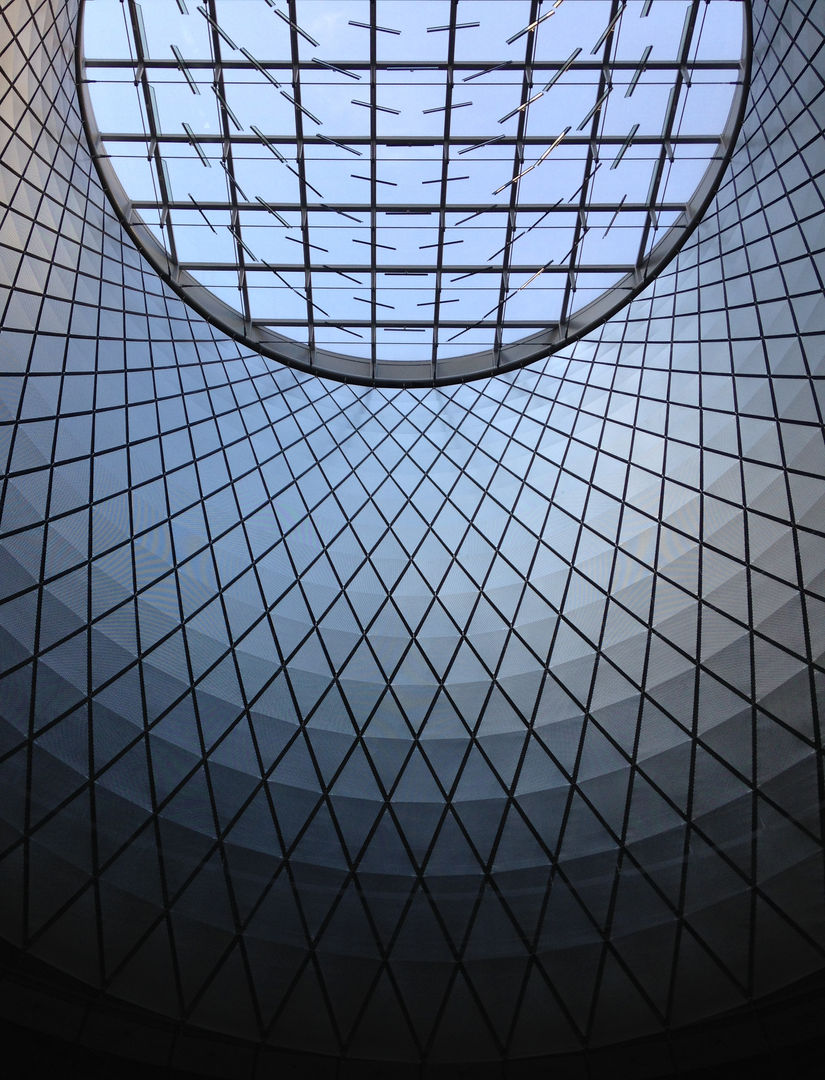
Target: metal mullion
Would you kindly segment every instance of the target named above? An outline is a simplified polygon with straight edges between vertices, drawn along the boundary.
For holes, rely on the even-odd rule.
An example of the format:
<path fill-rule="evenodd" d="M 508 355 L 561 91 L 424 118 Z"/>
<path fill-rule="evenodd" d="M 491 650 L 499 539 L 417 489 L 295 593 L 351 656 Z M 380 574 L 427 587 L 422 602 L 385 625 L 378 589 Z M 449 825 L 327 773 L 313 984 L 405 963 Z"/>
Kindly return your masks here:
<path fill-rule="evenodd" d="M 435 379 L 437 371 L 439 334 L 440 296 L 443 268 L 444 249 L 443 245 L 446 226 L 446 209 L 450 155 L 450 140 L 451 117 L 454 71 L 455 43 L 458 0 L 451 0 L 449 27 L 448 50 L 445 89 L 445 103 L 441 182 L 440 187 L 438 241 L 434 290 L 434 302 L 432 324 L 433 332 L 431 363 L 432 374 Z"/>
<path fill-rule="evenodd" d="M 189 261 L 179 264 L 181 269 L 191 271 L 224 271 L 233 269 L 236 264 L 214 261 Z M 497 274 L 501 272 L 497 266 L 488 264 L 454 264 L 449 267 L 449 272 L 459 271 L 465 275 L 490 274 Z M 587 271 L 595 273 L 631 273 L 634 269 L 634 263 L 591 263 L 586 265 Z M 425 276 L 435 272 L 435 265 L 423 265 L 413 274 L 399 274 L 398 267 L 392 264 L 377 264 L 376 268 L 378 273 L 388 273 L 394 276 Z M 251 267 L 250 272 L 264 273 L 272 269 L 284 272 L 295 272 L 302 268 L 300 264 L 292 263 L 268 263 Z M 332 272 L 343 271 L 354 273 L 363 273 L 365 269 L 364 263 L 338 264 L 324 264 L 324 269 Z M 534 264 L 512 263 L 509 268 L 511 273 L 531 273 L 536 269 Z M 549 274 L 558 274 L 566 271 L 565 265 L 552 265 L 547 267 L 545 272 Z"/>
<path fill-rule="evenodd" d="M 442 141 L 423 136 L 403 136 L 385 136 L 378 140 L 379 145 L 415 148 L 439 146 Z M 719 134 L 674 134 L 671 141 L 676 145 L 719 144 Z M 144 142 L 145 138 L 141 133 L 131 132 L 104 131 L 97 134 L 104 143 L 113 141 L 127 143 Z M 156 139 L 159 144 L 190 144 L 189 135 L 173 132 L 156 133 Z M 451 145 L 460 146 L 485 143 L 489 139 L 484 136 L 457 136 L 451 139 Z M 639 134 L 634 137 L 634 145 L 649 145 L 658 147 L 661 142 L 661 134 Z M 255 135 L 237 133 L 232 136 L 233 143 L 239 145 L 257 145 L 260 141 Z M 196 133 L 198 142 L 208 145 L 221 143 L 224 139 L 220 134 Z M 565 138 L 565 146 L 588 145 L 588 137 L 570 133 Z M 547 136 L 539 135 L 535 136 L 525 135 L 522 141 L 524 145 L 547 146 Z M 625 141 L 626 135 L 605 135 L 600 142 L 605 145 L 620 145 Z M 347 142 L 353 146 L 370 145 L 370 136 L 347 136 Z M 504 136 L 497 140 L 497 145 L 503 148 L 516 145 L 516 137 Z M 279 134 L 278 143 L 290 144 L 298 141 L 294 135 Z M 226 71 L 227 65 L 222 63 L 222 68 Z"/>
<path fill-rule="evenodd" d="M 501 272 L 499 300 L 496 317 L 496 326 L 492 350 L 494 367 L 499 367 L 505 301 L 509 287 L 510 261 L 512 243 L 516 228 L 519 182 L 515 181 L 511 186 L 509 205 Z M 518 176 L 522 169 L 524 157 L 524 144 L 523 140 L 526 130 L 529 109 L 526 105 L 533 85 L 533 71 L 531 62 L 535 51 L 537 32 L 535 30 L 526 34 L 524 70 L 520 103 L 520 112 L 517 131 L 513 164 L 513 177 Z M 538 19 L 540 0 L 531 0 L 529 23 L 535 23 Z"/>
<path fill-rule="evenodd" d="M 411 204 L 402 212 L 398 204 L 380 203 L 375 208 L 380 212 L 414 214 L 419 211 L 423 216 L 439 212 L 438 204 Z M 556 202 L 552 204 L 542 203 L 519 204 L 519 211 L 525 213 L 545 213 L 570 214 L 575 212 L 570 206 Z M 328 212 L 335 215 L 340 210 L 365 214 L 369 212 L 370 206 L 364 203 L 344 202 L 329 203 L 317 208 L 317 212 Z M 506 212 L 502 207 L 455 202 L 450 204 L 451 212 L 464 213 L 491 211 Z M 227 211 L 232 207 L 228 201 L 198 200 L 197 204 L 202 210 Z M 592 212 L 611 212 L 617 208 L 614 202 L 590 202 L 589 207 Z M 647 210 L 647 202 L 642 203 L 626 201 L 622 206 L 622 212 L 638 212 Z M 687 205 L 684 201 L 661 203 L 660 209 L 672 211 L 684 211 Z M 134 200 L 129 204 L 135 210 L 156 208 L 157 203 L 147 200 Z M 192 202 L 188 200 L 170 200 L 169 209 L 192 210 Z M 239 209 L 264 212 L 260 202 L 238 202 Z M 279 209 L 285 212 L 300 212 L 300 204 L 278 203 Z"/>
<path fill-rule="evenodd" d="M 432 320 L 410 319 L 412 320 L 384 320 L 381 327 L 399 330 L 432 330 Z M 285 319 L 274 315 L 270 318 L 262 317 L 253 320 L 254 326 L 267 326 L 276 324 L 280 326 L 303 327 L 305 324 L 302 319 L 295 318 Z M 517 328 L 545 329 L 547 324 L 542 319 L 519 319 L 507 324 Z M 362 329 L 369 329 L 371 325 L 369 318 L 357 319 L 351 318 L 346 320 L 346 326 Z M 444 329 L 467 328 L 466 320 L 445 319 L 440 323 Z M 341 319 L 321 318 L 316 321 L 319 328 L 334 328 L 341 325 Z M 470 329 L 474 330 L 480 328 L 494 328 L 496 324 L 494 319 L 490 318 L 476 322 Z"/>
<path fill-rule="evenodd" d="M 288 0 L 290 23 L 289 33 L 290 38 L 292 78 L 294 101 L 294 113 L 296 140 L 296 161 L 298 174 L 302 241 L 304 257 L 304 283 L 307 305 L 307 322 L 308 344 L 310 364 L 315 362 L 315 341 L 314 312 L 312 300 L 312 258 L 309 237 L 308 207 L 304 147 L 303 121 L 300 106 L 301 102 L 300 81 L 300 48 L 297 29 L 298 24 L 295 0 Z"/>
<path fill-rule="evenodd" d="M 223 74 L 220 39 L 215 27 L 211 25 L 210 30 L 214 61 L 214 84 L 219 92 L 218 105 L 224 141 L 224 153 L 230 198 L 230 221 L 236 252 L 239 290 L 241 295 L 244 321 L 248 323 L 251 317 L 246 277 L 245 254 L 242 242 L 232 148 L 232 139 L 229 120 L 224 104 L 227 100 L 225 82 Z M 214 24 L 218 25 L 218 20 L 215 0 L 207 0 L 210 16 Z"/>
<path fill-rule="evenodd" d="M 662 143 L 650 188 L 648 202 L 649 211 L 643 227 L 637 259 L 637 267 L 642 267 L 645 256 L 645 250 L 651 229 L 656 199 L 661 183 L 677 111 L 681 89 L 684 82 L 683 72 L 687 63 L 698 13 L 699 0 L 693 0 L 689 13 L 685 36 L 678 62 L 677 72 L 673 87 L 668 111 L 663 124 Z"/>
<path fill-rule="evenodd" d="M 560 312 L 559 325 L 563 327 L 568 317 L 572 293 L 572 279 L 576 272 L 577 250 L 583 234 L 583 220 L 589 205 L 588 192 L 591 184 L 594 165 L 599 159 L 597 144 L 599 128 L 602 119 L 603 109 L 598 108 L 593 116 L 583 172 L 583 182 L 579 201 L 578 212 L 574 226 L 574 237 L 570 255 L 567 278 Z M 608 85 L 612 85 L 608 73 L 615 34 L 610 32 L 605 40 L 595 101 L 599 102 Z M 620 4 L 626 7 L 626 0 L 612 0 L 608 23 L 617 16 Z"/>
<path fill-rule="evenodd" d="M 137 65 L 129 64 L 140 81 L 149 126 L 150 142 L 150 155 L 154 161 L 162 203 L 161 210 L 161 221 L 165 224 L 168 238 L 169 254 L 172 264 L 177 264 L 177 255 L 173 229 L 169 214 L 169 193 L 164 170 L 164 164 L 159 145 L 157 118 L 155 114 L 152 91 L 146 72 L 146 59 L 143 46 L 140 18 L 135 0 L 129 0 L 128 4 L 133 37 L 136 51 Z"/>
<path fill-rule="evenodd" d="M 371 377 L 375 378 L 377 355 L 377 217 L 376 205 L 378 197 L 377 192 L 377 109 L 378 102 L 377 79 L 377 0 L 370 0 L 369 31 L 370 64 L 369 68 L 370 80 L 370 214 L 370 305 L 371 331 L 370 353 Z"/>
<path fill-rule="evenodd" d="M 437 71 L 446 70 L 446 64 L 431 60 L 385 62 L 381 70 L 406 72 L 412 69 Z M 132 61 L 125 58 L 93 58 L 84 58 L 84 64 L 87 69 L 129 70 L 134 68 Z M 709 59 L 697 60 L 690 66 L 698 71 L 739 71 L 740 62 Z M 454 61 L 454 71 L 474 71 L 492 67 L 501 61 L 490 60 Z M 147 58 L 145 65 L 148 69 L 167 70 L 180 70 L 177 59 Z M 651 58 L 646 65 L 646 71 L 672 71 L 680 67 L 677 60 L 655 60 Z M 531 65 L 534 71 L 556 71 L 565 65 L 563 61 L 544 60 L 536 61 Z M 600 61 L 581 60 L 570 66 L 570 71 L 598 71 L 601 66 Z M 236 60 L 225 61 L 224 67 L 228 70 L 256 70 L 248 60 Z M 186 67 L 192 70 L 208 70 L 213 66 L 211 61 L 200 59 L 186 59 Z M 638 60 L 616 60 L 613 66 L 615 70 L 634 72 L 638 67 Z M 347 60 L 340 61 L 340 65 L 350 70 L 369 70 L 369 61 Z M 274 70 L 285 69 L 291 65 L 282 61 L 259 60 L 261 67 Z M 302 61 L 298 64 L 301 70 L 318 71 L 318 66 L 311 61 Z M 506 67 L 509 72 L 522 70 L 522 63 L 515 61 Z"/>

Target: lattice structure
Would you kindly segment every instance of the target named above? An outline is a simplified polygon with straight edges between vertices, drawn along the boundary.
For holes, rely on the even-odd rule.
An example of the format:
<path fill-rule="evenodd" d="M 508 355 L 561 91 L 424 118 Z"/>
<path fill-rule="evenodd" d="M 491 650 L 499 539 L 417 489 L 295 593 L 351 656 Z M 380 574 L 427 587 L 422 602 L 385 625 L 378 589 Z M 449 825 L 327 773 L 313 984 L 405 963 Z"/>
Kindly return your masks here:
<path fill-rule="evenodd" d="M 225 1075 L 455 1075 L 522 1077 L 536 1069 L 595 1075 L 598 1049 L 646 1035 L 662 1071 L 684 1067 L 683 1025 L 739 1007 L 738 1039 L 765 1045 L 750 1004 L 824 966 L 822 698 L 824 453 L 822 420 L 823 150 L 816 114 L 823 101 L 822 3 L 753 2 L 754 68 L 742 132 L 719 192 L 693 237 L 664 272 L 621 313 L 559 355 L 507 375 L 448 387 L 410 390 L 349 386 L 277 365 L 211 326 L 166 285 L 130 240 L 99 182 L 81 119 L 73 67 L 77 4 L 18 0 L 0 5 L 0 227 L 3 487 L 0 497 L 0 929 L 19 952 L 76 978 L 69 1005 L 54 1013 L 9 971 L 0 982 L 4 1012 L 94 1044 L 108 1039 L 123 1052 Z M 115 1023 L 109 1001 L 128 1002 Z"/>
<path fill-rule="evenodd" d="M 595 325 L 627 300 L 673 256 L 707 203 L 735 138 L 744 92 L 746 62 L 745 5 L 741 2 L 585 0 L 485 2 L 434 0 L 427 4 L 299 0 L 279 7 L 269 0 L 213 0 L 178 15 L 165 0 L 97 0 L 88 7 L 83 84 L 88 93 L 86 113 L 104 182 L 158 269 L 211 318 L 276 357 L 343 378 L 394 383 L 436 382 L 486 373 L 545 355 Z"/>

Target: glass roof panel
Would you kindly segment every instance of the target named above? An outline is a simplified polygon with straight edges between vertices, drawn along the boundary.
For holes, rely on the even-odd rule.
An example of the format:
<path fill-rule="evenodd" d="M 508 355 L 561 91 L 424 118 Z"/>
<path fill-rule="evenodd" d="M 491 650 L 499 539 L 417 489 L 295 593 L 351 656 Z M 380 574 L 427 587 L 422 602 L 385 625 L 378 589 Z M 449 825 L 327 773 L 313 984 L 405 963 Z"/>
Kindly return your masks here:
<path fill-rule="evenodd" d="M 610 314 L 665 265 L 708 200 L 735 134 L 746 69 L 744 0 L 214 0 L 85 0 L 83 41 L 86 118 L 102 174 L 127 223 L 162 274 L 208 316 L 265 353 L 322 373 L 375 382 L 446 381 L 494 372 L 549 353 Z"/>

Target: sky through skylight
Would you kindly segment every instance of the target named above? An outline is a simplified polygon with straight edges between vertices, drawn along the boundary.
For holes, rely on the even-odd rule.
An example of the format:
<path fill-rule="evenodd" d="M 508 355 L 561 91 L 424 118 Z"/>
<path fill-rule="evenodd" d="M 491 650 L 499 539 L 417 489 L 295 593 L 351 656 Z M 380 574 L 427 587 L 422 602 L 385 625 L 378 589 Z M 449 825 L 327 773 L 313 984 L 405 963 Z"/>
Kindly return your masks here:
<path fill-rule="evenodd" d="M 537 339 L 525 355 L 559 344 L 578 326 L 577 315 L 606 294 L 629 295 L 649 271 L 648 256 L 675 225 L 683 234 L 691 199 L 711 166 L 723 159 L 733 105 L 742 82 L 743 0 L 265 0 L 86 0 L 84 11 L 85 72 L 101 155 L 113 166 L 131 206 L 171 257 L 176 285 L 195 296 L 200 285 L 236 312 L 250 338 L 297 341 L 317 369 L 371 376 L 393 364 L 438 376 L 450 370 L 491 369 L 523 339 Z"/>

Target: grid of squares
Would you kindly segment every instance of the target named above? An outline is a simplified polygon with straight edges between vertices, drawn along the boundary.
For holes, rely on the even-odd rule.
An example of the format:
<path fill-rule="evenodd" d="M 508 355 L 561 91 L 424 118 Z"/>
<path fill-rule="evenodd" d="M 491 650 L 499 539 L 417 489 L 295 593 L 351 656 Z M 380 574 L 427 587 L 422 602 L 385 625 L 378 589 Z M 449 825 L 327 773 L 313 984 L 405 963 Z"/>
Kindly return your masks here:
<path fill-rule="evenodd" d="M 744 91 L 743 2 L 675 0 L 651 4 L 638 0 L 508 0 L 504 3 L 305 0 L 216 0 L 170 13 L 166 0 L 94 0 L 84 8 L 84 82 L 90 99 L 87 114 L 103 175 L 124 213 L 149 239 L 157 264 L 193 301 L 248 341 L 276 349 L 279 334 L 294 342 L 286 355 L 315 370 L 352 378 L 407 383 L 465 377 L 545 355 L 628 300 L 683 241 L 724 167 Z"/>
<path fill-rule="evenodd" d="M 245 1041 L 208 1044 L 215 1070 L 263 1076 L 288 1048 L 337 1060 L 398 1059 L 416 1073 L 453 1061 L 518 1062 L 659 1032 L 747 1003 L 823 965 L 822 743 L 825 451 L 822 420 L 823 156 L 815 112 L 825 98 L 818 4 L 753 3 L 756 66 L 742 137 L 711 211 L 677 261 L 619 316 L 556 358 L 486 382 L 412 391 L 343 386 L 271 364 L 213 329 L 167 288 L 126 237 L 98 182 L 85 140 L 71 69 L 76 4 L 23 0 L 3 8 L 0 76 L 2 371 L 0 778 L 2 935 L 95 989 L 75 1028 L 93 1032 L 100 992 L 173 1018 L 157 1055 L 182 1064 L 211 1030 Z"/>

